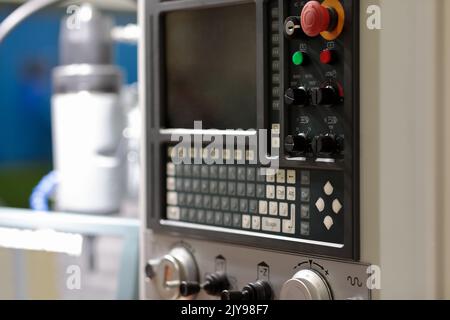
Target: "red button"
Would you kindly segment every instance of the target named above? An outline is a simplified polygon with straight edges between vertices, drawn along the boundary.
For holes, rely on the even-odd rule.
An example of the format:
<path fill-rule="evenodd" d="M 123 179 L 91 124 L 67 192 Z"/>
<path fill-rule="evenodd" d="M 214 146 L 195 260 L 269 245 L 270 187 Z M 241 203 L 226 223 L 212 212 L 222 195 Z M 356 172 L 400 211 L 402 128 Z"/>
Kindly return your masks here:
<path fill-rule="evenodd" d="M 334 59 L 334 55 L 332 50 L 326 49 L 327 50 L 323 50 L 320 54 L 320 60 L 322 64 L 330 64 L 332 63 Z"/>
<path fill-rule="evenodd" d="M 327 8 L 321 5 L 320 2 L 313 0 L 315 1 L 309 1 L 304 7 L 301 14 L 301 21 L 302 29 L 307 36 L 314 37 L 318 36 L 322 32 L 328 30 L 330 22 L 330 14 Z"/>

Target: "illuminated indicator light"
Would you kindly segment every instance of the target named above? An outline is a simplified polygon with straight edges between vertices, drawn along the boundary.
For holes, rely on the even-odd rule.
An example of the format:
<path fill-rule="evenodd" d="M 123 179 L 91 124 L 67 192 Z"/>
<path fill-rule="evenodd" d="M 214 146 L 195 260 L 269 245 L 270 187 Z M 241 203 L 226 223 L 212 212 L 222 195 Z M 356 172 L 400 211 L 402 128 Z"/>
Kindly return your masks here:
<path fill-rule="evenodd" d="M 298 66 L 302 65 L 304 61 L 304 54 L 302 52 L 298 51 L 293 55 L 292 59 L 293 63 Z"/>
<path fill-rule="evenodd" d="M 328 49 L 324 50 L 323 50 L 320 55 L 320 60 L 322 64 L 331 64 L 333 61 L 334 56 L 332 51 Z"/>

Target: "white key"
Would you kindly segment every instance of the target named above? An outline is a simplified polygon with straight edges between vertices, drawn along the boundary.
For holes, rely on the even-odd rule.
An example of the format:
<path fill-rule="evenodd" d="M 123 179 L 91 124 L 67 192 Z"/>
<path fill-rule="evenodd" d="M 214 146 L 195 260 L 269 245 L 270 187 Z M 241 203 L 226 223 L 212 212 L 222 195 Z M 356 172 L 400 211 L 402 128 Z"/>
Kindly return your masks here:
<path fill-rule="evenodd" d="M 271 185 L 267 185 L 266 188 L 266 198 L 271 199 L 275 199 L 275 186 Z"/>
<path fill-rule="evenodd" d="M 255 154 L 253 150 L 247 150 L 246 153 L 246 160 L 249 161 L 254 161 L 255 159 Z"/>
<path fill-rule="evenodd" d="M 175 164 L 173 163 L 168 163 L 167 166 L 166 174 L 171 177 L 175 176 Z"/>
<path fill-rule="evenodd" d="M 288 220 L 283 220 L 283 223 L 282 227 L 283 233 L 290 234 L 295 234 L 296 226 L 296 208 L 295 204 L 291 204 L 291 218 Z"/>
<path fill-rule="evenodd" d="M 253 216 L 252 219 L 252 229 L 255 230 L 260 230 L 261 228 L 261 222 L 260 217 L 256 216 Z"/>
<path fill-rule="evenodd" d="M 273 216 L 277 216 L 278 214 L 278 203 L 276 202 L 270 202 L 269 205 L 269 214 Z"/>
<path fill-rule="evenodd" d="M 278 149 L 279 147 L 280 149 L 280 138 L 278 137 L 272 137 L 272 148 Z"/>
<path fill-rule="evenodd" d="M 321 198 L 319 198 L 315 204 L 316 207 L 321 214 L 325 209 L 325 201 Z"/>
<path fill-rule="evenodd" d="M 275 183 L 275 170 L 273 169 L 267 169 L 266 172 L 266 181 L 270 183 Z"/>
<path fill-rule="evenodd" d="M 180 208 L 176 207 L 167 207 L 167 219 L 172 220 L 180 220 Z"/>
<path fill-rule="evenodd" d="M 337 214 L 339 214 L 343 207 L 342 205 L 338 199 L 335 199 L 332 204 L 332 208 L 334 213 Z"/>
<path fill-rule="evenodd" d="M 272 125 L 272 134 L 276 134 L 276 135 L 280 134 L 281 130 L 280 128 L 281 128 L 280 124 L 275 123 L 273 124 Z"/>
<path fill-rule="evenodd" d="M 178 194 L 175 192 L 168 192 L 167 195 L 167 204 L 169 205 L 176 206 L 178 203 Z"/>
<path fill-rule="evenodd" d="M 286 171 L 281 169 L 277 171 L 277 183 L 279 183 L 284 184 L 286 181 Z"/>
<path fill-rule="evenodd" d="M 166 181 L 167 189 L 167 190 L 171 191 L 175 191 L 175 179 L 173 178 L 167 178 L 167 183 Z"/>
<path fill-rule="evenodd" d="M 251 227 L 252 220 L 250 215 L 243 215 L 242 218 L 242 228 L 245 229 L 250 229 Z"/>
<path fill-rule="evenodd" d="M 287 200 L 291 201 L 295 201 L 296 199 L 296 188 L 294 187 L 287 187 Z"/>
<path fill-rule="evenodd" d="M 287 173 L 287 183 L 290 184 L 296 184 L 296 171 L 294 170 L 288 170 Z"/>
<path fill-rule="evenodd" d="M 259 201 L 259 213 L 263 215 L 267 215 L 268 211 L 268 205 L 267 201 Z"/>
<path fill-rule="evenodd" d="M 324 224 L 328 231 L 329 230 L 330 230 L 334 224 L 334 223 L 333 219 L 329 216 L 326 216 L 324 220 Z"/>
<path fill-rule="evenodd" d="M 286 198 L 286 188 L 282 186 L 277 186 L 277 199 L 280 200 L 285 200 Z"/>
<path fill-rule="evenodd" d="M 332 184 L 328 181 L 325 185 L 323 191 L 324 189 L 324 191 L 327 196 L 331 196 L 333 194 L 334 190 L 334 188 Z"/>
<path fill-rule="evenodd" d="M 243 154 L 242 150 L 238 149 L 236 150 L 235 151 L 235 160 L 240 161 L 244 160 L 243 159 Z"/>
<path fill-rule="evenodd" d="M 279 212 L 280 216 L 285 217 L 287 217 L 289 215 L 288 212 L 288 204 L 286 203 L 280 203 L 279 208 Z"/>
<path fill-rule="evenodd" d="M 276 218 L 262 218 L 262 229 L 263 231 L 274 232 L 280 232 L 281 230 L 281 220 Z"/>

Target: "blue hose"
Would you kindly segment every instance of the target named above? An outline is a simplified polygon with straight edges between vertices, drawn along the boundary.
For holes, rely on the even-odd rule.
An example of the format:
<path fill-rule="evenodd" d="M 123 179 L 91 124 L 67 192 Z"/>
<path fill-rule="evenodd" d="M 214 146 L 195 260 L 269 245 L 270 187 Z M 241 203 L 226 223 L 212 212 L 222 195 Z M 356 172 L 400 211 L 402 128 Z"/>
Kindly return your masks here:
<path fill-rule="evenodd" d="M 37 211 L 46 212 L 50 211 L 49 204 L 49 199 L 54 193 L 56 189 L 58 183 L 58 179 L 56 171 L 52 171 L 44 177 L 42 179 L 36 187 L 34 188 L 30 198 L 30 207 L 33 211 Z"/>

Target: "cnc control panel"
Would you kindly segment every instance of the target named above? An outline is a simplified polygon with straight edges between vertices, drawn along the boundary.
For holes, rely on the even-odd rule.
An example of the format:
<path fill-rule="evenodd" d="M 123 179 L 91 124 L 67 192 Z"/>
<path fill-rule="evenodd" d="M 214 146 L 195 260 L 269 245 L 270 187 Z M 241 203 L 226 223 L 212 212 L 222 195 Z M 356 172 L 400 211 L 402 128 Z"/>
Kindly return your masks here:
<path fill-rule="evenodd" d="M 348 285 L 346 278 L 365 280 L 367 267 L 357 263 L 359 254 L 359 0 L 298 1 L 266 0 L 243 1 L 227 0 L 182 0 L 178 1 L 144 1 L 146 75 L 145 79 L 146 149 L 145 205 L 146 215 L 146 275 L 154 284 L 148 291 L 148 296 L 172 299 L 202 295 L 245 300 L 281 298 L 290 299 L 310 292 L 310 299 L 367 298 L 371 295 L 365 287 Z M 250 270 L 260 263 L 268 264 L 263 255 L 280 258 L 270 277 L 250 276 Z M 234 269 L 235 279 L 223 269 L 214 268 L 203 259 L 219 256 L 230 251 L 227 267 Z M 255 259 L 245 259 L 247 254 Z"/>

